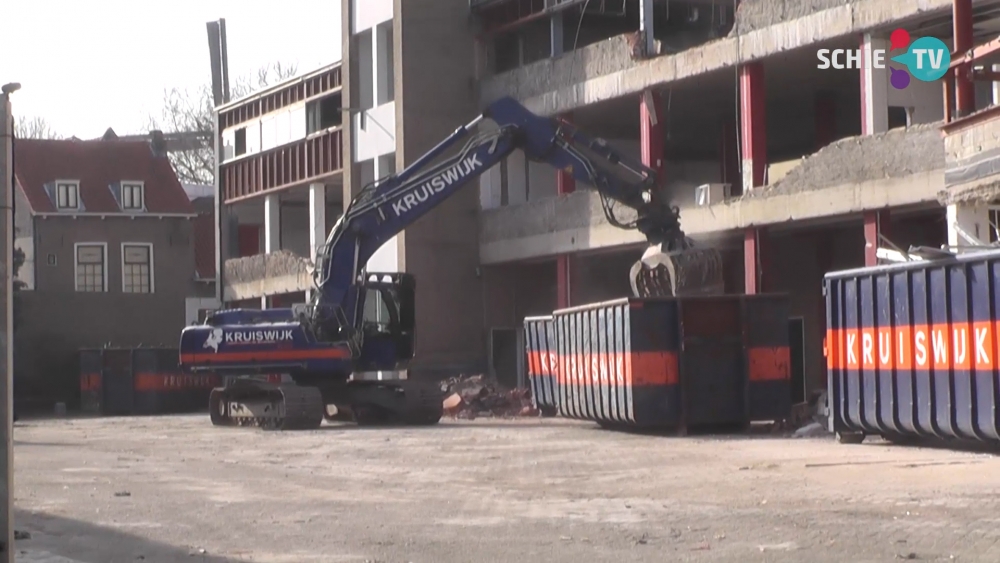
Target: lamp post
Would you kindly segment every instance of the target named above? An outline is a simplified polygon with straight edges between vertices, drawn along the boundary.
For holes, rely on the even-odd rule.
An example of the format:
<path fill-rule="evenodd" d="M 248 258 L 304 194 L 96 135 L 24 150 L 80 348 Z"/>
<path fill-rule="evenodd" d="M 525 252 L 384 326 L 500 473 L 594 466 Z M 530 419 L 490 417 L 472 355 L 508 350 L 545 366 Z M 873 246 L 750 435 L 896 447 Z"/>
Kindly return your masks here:
<path fill-rule="evenodd" d="M 0 534 L 0 563 L 14 563 L 14 538 L 12 505 L 13 481 L 12 421 L 13 403 L 13 331 L 12 320 L 13 262 L 13 192 L 14 188 L 13 135 L 14 126 L 10 98 L 11 94 L 21 88 L 19 83 L 10 83 L 0 87 L 0 197 L 0 249 L 0 271 L 2 278 L 0 289 Z"/>

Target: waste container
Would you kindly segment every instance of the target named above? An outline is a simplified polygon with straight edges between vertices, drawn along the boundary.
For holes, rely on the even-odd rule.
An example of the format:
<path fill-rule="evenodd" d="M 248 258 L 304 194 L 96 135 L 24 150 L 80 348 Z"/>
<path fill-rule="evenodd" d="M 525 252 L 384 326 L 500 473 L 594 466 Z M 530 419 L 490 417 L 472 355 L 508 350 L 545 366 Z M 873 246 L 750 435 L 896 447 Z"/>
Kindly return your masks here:
<path fill-rule="evenodd" d="M 213 374 L 190 375 L 182 373 L 178 364 L 178 350 L 174 348 L 101 348 L 80 350 L 80 377 L 82 409 L 86 412 L 107 415 L 165 414 L 198 411 L 207 408 L 210 390 L 218 385 L 219 379 Z"/>
<path fill-rule="evenodd" d="M 775 420 L 787 417 L 791 408 L 787 297 L 780 295 L 724 295 L 720 296 L 644 299 L 628 298 L 558 310 L 552 315 L 555 329 L 557 408 L 561 416 L 596 421 L 603 424 L 643 427 L 672 427 L 683 431 L 693 427 L 745 425 L 754 420 Z"/>
<path fill-rule="evenodd" d="M 826 355 L 828 376 L 829 428 L 843 441 L 858 442 L 867 434 L 880 434 L 888 438 L 931 438 L 1000 442 L 1000 414 L 997 403 L 1000 393 L 998 370 L 998 291 L 1000 287 L 1000 251 L 971 253 L 953 258 L 833 272 L 825 275 L 824 288 L 827 311 Z"/>
<path fill-rule="evenodd" d="M 556 398 L 557 391 L 555 370 L 556 354 L 554 343 L 554 325 L 552 315 L 547 316 L 529 317 L 524 319 L 524 327 L 529 383 L 535 408 L 547 416 L 556 414 L 557 403 Z"/>

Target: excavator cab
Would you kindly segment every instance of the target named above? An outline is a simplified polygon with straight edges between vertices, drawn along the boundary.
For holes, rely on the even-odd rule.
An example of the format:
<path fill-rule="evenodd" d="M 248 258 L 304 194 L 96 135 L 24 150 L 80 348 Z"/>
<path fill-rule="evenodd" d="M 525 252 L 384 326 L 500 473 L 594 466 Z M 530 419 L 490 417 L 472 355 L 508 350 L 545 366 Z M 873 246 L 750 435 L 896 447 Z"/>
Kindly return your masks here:
<path fill-rule="evenodd" d="M 412 274 L 400 273 L 367 273 L 365 279 L 363 297 L 363 338 L 358 368 L 365 370 L 393 370 L 414 356 L 415 317 L 415 279 Z"/>

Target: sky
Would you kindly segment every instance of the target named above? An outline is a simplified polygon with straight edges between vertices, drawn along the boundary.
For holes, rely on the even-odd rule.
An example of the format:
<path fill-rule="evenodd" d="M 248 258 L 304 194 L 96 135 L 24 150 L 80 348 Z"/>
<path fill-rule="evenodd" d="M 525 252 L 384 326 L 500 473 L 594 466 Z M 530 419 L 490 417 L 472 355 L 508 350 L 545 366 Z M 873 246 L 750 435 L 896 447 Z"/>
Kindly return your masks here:
<path fill-rule="evenodd" d="M 22 88 L 11 97 L 14 116 L 43 117 L 58 134 L 86 139 L 100 137 L 110 126 L 119 134 L 145 134 L 149 116 L 159 117 L 165 90 L 176 87 L 194 90 L 211 82 L 206 22 L 226 18 L 230 83 L 242 76 L 254 77 L 258 68 L 273 62 L 296 64 L 301 73 L 341 59 L 341 8 L 338 0 L 283 0 L 277 3 L 258 0 L 175 0 L 168 2 L 141 0 L 1 0 L 0 17 L 4 24 L 0 40 L 0 84 L 19 82 Z"/>

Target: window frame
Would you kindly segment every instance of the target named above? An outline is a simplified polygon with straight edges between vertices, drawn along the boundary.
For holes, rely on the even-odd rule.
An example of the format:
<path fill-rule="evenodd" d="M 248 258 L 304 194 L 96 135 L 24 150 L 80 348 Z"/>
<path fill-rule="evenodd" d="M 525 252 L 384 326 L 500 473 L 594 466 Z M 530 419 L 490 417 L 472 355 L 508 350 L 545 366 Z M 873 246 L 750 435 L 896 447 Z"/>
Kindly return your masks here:
<path fill-rule="evenodd" d="M 121 200 L 120 204 L 123 211 L 132 212 L 145 210 L 145 198 L 144 181 L 130 180 L 120 182 L 120 194 Z M 126 206 L 125 201 L 125 196 L 127 188 L 130 190 L 136 187 L 139 193 L 140 204 L 137 206 Z"/>
<path fill-rule="evenodd" d="M 155 293 L 155 264 L 153 243 L 143 242 L 121 242 L 121 290 L 123 294 L 147 295 Z M 144 247 L 148 249 L 149 283 L 149 292 L 126 291 L 126 247 Z"/>
<path fill-rule="evenodd" d="M 78 242 L 74 244 L 74 287 L 76 292 L 83 293 L 104 293 L 108 292 L 109 279 L 108 246 L 107 242 Z M 81 263 L 79 260 L 79 251 L 80 247 L 100 247 L 102 251 L 102 272 L 103 282 L 101 291 L 85 291 L 81 289 L 79 275 Z"/>
<path fill-rule="evenodd" d="M 80 210 L 80 184 L 79 180 L 72 180 L 64 179 L 64 180 L 55 180 L 55 191 L 54 196 L 55 202 L 55 206 L 58 211 L 63 211 Z M 75 196 L 76 206 L 60 206 L 60 187 L 69 186 L 73 188 L 73 193 Z M 69 198 L 69 192 L 67 192 L 67 201 Z"/>

